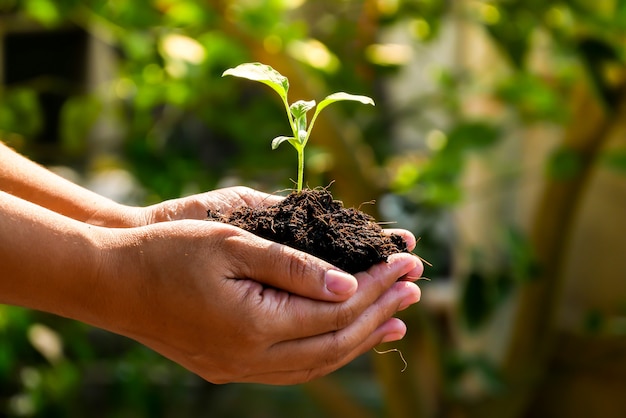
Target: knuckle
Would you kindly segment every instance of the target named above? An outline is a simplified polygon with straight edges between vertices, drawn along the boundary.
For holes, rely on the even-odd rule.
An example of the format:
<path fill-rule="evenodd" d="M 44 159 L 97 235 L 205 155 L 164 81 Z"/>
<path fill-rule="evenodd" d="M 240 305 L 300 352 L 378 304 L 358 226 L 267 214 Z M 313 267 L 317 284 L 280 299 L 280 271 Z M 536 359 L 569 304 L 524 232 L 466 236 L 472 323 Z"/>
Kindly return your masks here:
<path fill-rule="evenodd" d="M 335 316 L 335 330 L 340 330 L 345 328 L 354 322 L 358 315 L 358 314 L 353 306 L 349 304 L 343 304 L 338 306 L 337 305 Z"/>
<path fill-rule="evenodd" d="M 333 332 L 332 336 L 325 345 L 325 350 L 322 351 L 324 357 L 321 362 L 323 368 L 335 368 L 340 361 L 343 357 L 344 353 L 343 352 L 345 348 L 340 342 L 337 332 Z"/>
<path fill-rule="evenodd" d="M 309 273 L 311 268 L 310 265 L 310 261 L 306 255 L 306 254 L 299 252 L 293 252 L 288 259 L 288 272 L 289 276 L 295 279 L 305 278 Z M 282 260 L 282 257 L 279 259 Z"/>
<path fill-rule="evenodd" d="M 228 224 L 215 222 L 214 226 L 216 233 L 218 233 L 224 241 L 224 242 L 233 245 L 236 241 L 239 245 L 239 240 L 243 239 L 247 232 L 241 229 Z"/>
<path fill-rule="evenodd" d="M 247 346 L 260 346 L 267 338 L 269 329 L 266 317 L 267 313 L 262 310 L 257 302 L 249 305 L 250 298 L 258 299 L 258 291 L 253 293 L 251 290 L 250 295 L 245 297 L 240 306 L 237 323 L 240 324 L 236 332 L 237 336 L 241 343 Z"/>

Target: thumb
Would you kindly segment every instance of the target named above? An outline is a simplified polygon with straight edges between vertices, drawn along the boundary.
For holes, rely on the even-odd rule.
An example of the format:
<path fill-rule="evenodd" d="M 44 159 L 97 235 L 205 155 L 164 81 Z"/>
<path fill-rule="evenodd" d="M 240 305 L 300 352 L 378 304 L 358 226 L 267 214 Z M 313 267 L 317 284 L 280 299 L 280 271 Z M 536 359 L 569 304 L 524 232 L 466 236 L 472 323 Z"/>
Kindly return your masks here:
<path fill-rule="evenodd" d="M 226 248 L 227 254 L 237 254 L 233 261 L 233 278 L 250 279 L 304 297 L 326 301 L 338 302 L 345 301 L 356 292 L 358 285 L 355 277 L 314 256 L 287 246 L 264 239 L 240 229 L 238 234 L 225 240 L 223 244 L 231 248 Z"/>

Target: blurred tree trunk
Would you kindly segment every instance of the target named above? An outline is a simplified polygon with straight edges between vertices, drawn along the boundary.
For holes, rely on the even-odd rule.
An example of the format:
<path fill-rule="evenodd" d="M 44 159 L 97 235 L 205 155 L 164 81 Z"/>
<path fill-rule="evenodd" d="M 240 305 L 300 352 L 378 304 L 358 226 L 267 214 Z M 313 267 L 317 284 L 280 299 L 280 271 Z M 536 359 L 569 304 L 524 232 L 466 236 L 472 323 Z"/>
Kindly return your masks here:
<path fill-rule="evenodd" d="M 568 391 L 558 387 L 567 376 L 563 374 L 554 374 L 556 370 L 564 371 L 564 365 L 572 366 L 577 355 L 579 361 L 585 353 L 581 351 L 585 346 L 597 353 L 608 352 L 624 344 L 611 339 L 603 349 L 602 341 L 564 335 L 559 331 L 558 315 L 563 303 L 563 290 L 570 277 L 566 276 L 567 263 L 585 263 L 584 254 L 568 258 L 572 238 L 576 228 L 582 204 L 590 195 L 590 182 L 595 172 L 600 155 L 610 137 L 611 132 L 623 123 L 626 112 L 624 96 L 616 112 L 608 112 L 590 90 L 588 85 L 581 83 L 577 87 L 571 101 L 573 105 L 571 123 L 564 135 L 561 148 L 575 164 L 576 169 L 565 178 L 548 178 L 535 211 L 535 217 L 530 233 L 530 238 L 540 270 L 538 275 L 522 285 L 516 299 L 516 315 L 512 324 L 512 334 L 502 371 L 508 389 L 506 395 L 468 406 L 469 416 L 527 417 L 552 416 L 547 412 L 555 405 L 565 403 L 582 405 L 596 393 L 588 393 L 577 400 L 569 398 L 554 399 L 549 396 L 563 396 Z M 559 411 L 558 415 L 571 417 L 588 416 L 579 414 L 567 415 Z M 621 363 L 626 359 L 626 352 L 621 351 Z M 598 222 L 616 222 L 606 218 Z M 597 385 L 592 392 L 600 392 Z M 622 416 L 612 414 L 596 416 Z M 613 398 L 613 403 L 620 401 Z"/>

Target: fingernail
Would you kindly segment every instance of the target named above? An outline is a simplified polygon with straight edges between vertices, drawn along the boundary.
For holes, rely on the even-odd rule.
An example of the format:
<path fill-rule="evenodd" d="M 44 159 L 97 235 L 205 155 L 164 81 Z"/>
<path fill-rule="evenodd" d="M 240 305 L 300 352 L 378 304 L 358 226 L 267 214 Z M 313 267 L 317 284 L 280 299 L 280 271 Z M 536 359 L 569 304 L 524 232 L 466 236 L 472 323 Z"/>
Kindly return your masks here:
<path fill-rule="evenodd" d="M 356 289 L 358 285 L 357 281 L 355 277 L 346 273 L 336 270 L 328 270 L 325 275 L 325 280 L 326 288 L 331 292 L 337 295 L 344 295 L 353 293 Z"/>

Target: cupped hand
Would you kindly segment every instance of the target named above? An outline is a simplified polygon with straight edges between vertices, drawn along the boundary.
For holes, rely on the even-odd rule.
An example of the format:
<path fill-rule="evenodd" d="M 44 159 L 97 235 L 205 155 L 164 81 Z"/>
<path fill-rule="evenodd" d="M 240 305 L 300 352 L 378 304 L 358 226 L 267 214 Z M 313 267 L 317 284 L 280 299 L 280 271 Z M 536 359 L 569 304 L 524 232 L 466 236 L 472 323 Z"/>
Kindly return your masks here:
<path fill-rule="evenodd" d="M 381 342 L 397 340 L 404 336 L 407 327 L 394 314 L 419 300 L 419 288 L 411 281 L 396 281 L 403 276 L 418 277 L 423 270 L 419 259 L 409 254 L 398 254 L 362 273 L 351 276 L 312 256 L 260 238 L 232 226 L 211 222 L 186 220 L 160 223 L 140 228 L 117 230 L 101 269 L 102 278 L 115 288 L 107 323 L 99 325 L 137 340 L 213 383 L 256 382 L 274 384 L 294 384 L 330 373 Z"/>
<path fill-rule="evenodd" d="M 199 220 L 207 218 L 207 210 L 219 211 L 223 213 L 228 213 L 237 207 L 244 206 L 254 207 L 259 206 L 269 206 L 277 203 L 284 198 L 277 195 L 268 194 L 243 186 L 224 188 L 180 198 L 169 200 L 143 208 L 138 208 L 141 212 L 138 218 L 141 225 L 146 225 L 159 222 L 187 219 L 195 219 Z"/>

